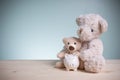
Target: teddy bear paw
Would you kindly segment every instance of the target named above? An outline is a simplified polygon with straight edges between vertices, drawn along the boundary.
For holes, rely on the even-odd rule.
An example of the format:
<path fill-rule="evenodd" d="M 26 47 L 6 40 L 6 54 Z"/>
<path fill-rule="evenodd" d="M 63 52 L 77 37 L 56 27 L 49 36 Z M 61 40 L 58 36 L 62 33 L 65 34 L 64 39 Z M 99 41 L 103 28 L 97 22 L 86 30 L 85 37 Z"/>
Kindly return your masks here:
<path fill-rule="evenodd" d="M 96 55 L 98 56 L 93 56 L 90 58 L 89 59 L 89 60 L 84 63 L 85 69 L 86 71 L 91 72 L 100 72 L 105 64 L 105 60 L 103 56 L 100 56 Z"/>

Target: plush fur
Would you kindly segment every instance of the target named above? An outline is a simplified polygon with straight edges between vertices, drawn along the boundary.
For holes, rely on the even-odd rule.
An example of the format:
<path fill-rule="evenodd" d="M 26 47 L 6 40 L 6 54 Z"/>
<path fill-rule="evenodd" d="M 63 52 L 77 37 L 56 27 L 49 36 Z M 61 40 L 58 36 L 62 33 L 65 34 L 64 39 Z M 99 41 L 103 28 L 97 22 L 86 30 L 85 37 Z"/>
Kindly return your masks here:
<path fill-rule="evenodd" d="M 100 15 L 96 14 L 88 14 L 86 15 L 80 15 L 76 20 L 77 24 L 79 27 L 77 31 L 77 33 L 79 37 L 80 41 L 82 41 L 82 47 L 80 53 L 80 57 L 83 62 L 84 62 L 83 64 L 86 71 L 91 72 L 100 72 L 105 64 L 105 60 L 102 54 L 103 54 L 103 44 L 101 40 L 99 39 L 100 35 L 106 31 L 107 31 L 107 27 L 108 25 L 105 19 L 103 19 Z"/>
<path fill-rule="evenodd" d="M 72 55 L 70 54 L 77 56 L 81 55 L 80 54 L 81 43 L 79 39 L 80 38 L 72 37 L 68 37 L 70 38 L 65 38 L 63 39 L 64 47 L 62 51 L 58 53 L 57 57 L 61 59 L 61 61 L 56 63 L 56 66 L 54 67 L 61 68 L 65 67 L 68 69 L 66 70 L 72 69 L 76 71 L 79 65 L 79 63 L 76 63 L 74 64 L 74 60 L 73 63 L 71 59 L 72 58 L 73 58 L 77 61 L 76 57 L 73 57 L 73 55 L 70 59 L 70 57 L 68 57 L 71 61 L 71 62 L 66 59 L 65 56 L 67 54 L 70 56 Z M 70 65 L 67 64 L 69 64 L 76 65 L 75 67 L 71 67 Z M 70 63 L 65 63 L 68 62 Z M 65 64 L 65 65 L 64 66 L 64 64 Z"/>

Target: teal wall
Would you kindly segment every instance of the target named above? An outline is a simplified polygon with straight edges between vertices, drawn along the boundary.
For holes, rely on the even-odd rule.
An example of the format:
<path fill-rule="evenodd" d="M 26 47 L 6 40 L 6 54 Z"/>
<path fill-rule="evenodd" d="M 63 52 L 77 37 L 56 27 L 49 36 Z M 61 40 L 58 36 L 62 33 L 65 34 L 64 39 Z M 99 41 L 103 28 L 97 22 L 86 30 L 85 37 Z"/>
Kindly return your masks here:
<path fill-rule="evenodd" d="M 0 1 L 0 57 L 1 61 L 3 59 L 7 60 L 12 59 L 57 59 L 56 54 L 61 50 L 63 46 L 62 39 L 65 37 L 73 36 L 77 36 L 76 32 L 77 28 L 76 22 L 75 21 L 76 17 L 80 15 L 81 14 L 95 13 L 99 14 L 105 18 L 108 22 L 109 26 L 108 31 L 101 36 L 102 41 L 103 39 L 104 47 L 104 54 L 105 58 L 110 59 L 120 59 L 120 31 L 120 4 L 119 0 L 2 0 L 4 1 Z"/>

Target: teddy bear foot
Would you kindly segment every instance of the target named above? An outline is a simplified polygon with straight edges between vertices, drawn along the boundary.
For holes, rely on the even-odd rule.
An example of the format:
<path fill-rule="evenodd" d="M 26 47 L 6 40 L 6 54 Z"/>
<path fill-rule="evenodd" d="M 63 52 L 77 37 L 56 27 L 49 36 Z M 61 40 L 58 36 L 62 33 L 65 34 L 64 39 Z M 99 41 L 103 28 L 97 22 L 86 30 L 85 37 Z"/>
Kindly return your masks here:
<path fill-rule="evenodd" d="M 71 71 L 69 70 L 73 71 L 77 71 L 77 69 L 72 69 L 66 68 L 67 71 Z"/>
<path fill-rule="evenodd" d="M 70 71 L 70 69 L 68 68 L 65 69 L 68 71 Z"/>
<path fill-rule="evenodd" d="M 61 62 L 57 62 L 55 66 L 57 68 L 64 68 L 65 67 L 63 63 Z"/>
<path fill-rule="evenodd" d="M 97 73 L 101 71 L 105 64 L 105 60 L 103 56 L 95 56 L 93 57 L 91 57 L 88 62 L 87 60 L 84 64 L 85 65 L 85 69 L 88 73 L 89 72 Z"/>
<path fill-rule="evenodd" d="M 77 71 L 77 69 L 72 70 L 75 71 Z"/>

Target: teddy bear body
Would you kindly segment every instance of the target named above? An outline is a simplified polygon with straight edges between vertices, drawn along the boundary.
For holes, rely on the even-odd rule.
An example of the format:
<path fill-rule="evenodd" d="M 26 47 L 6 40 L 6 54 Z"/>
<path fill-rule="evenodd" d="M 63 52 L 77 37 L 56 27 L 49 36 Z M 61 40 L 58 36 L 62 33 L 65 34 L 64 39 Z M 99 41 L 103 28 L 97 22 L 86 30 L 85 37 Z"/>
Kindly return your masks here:
<path fill-rule="evenodd" d="M 65 54 L 65 57 L 63 61 L 64 61 L 64 65 L 65 65 L 67 71 L 72 70 L 77 71 L 77 69 L 79 66 L 79 59 L 77 55 L 74 55 L 74 53 L 72 54 Z"/>
<path fill-rule="evenodd" d="M 86 71 L 91 72 L 100 72 L 103 67 L 105 64 L 105 60 L 103 56 L 103 44 L 101 40 L 99 38 L 102 33 L 106 31 L 107 31 L 107 22 L 100 16 L 96 14 L 89 14 L 85 15 L 82 15 L 77 18 L 76 21 L 79 27 L 78 31 L 77 32 L 78 35 L 83 44 L 81 49 L 80 56 L 81 60 L 85 63 L 83 64 Z"/>

